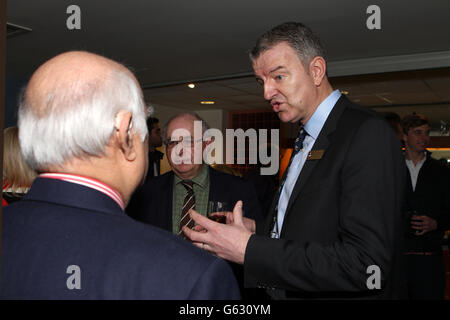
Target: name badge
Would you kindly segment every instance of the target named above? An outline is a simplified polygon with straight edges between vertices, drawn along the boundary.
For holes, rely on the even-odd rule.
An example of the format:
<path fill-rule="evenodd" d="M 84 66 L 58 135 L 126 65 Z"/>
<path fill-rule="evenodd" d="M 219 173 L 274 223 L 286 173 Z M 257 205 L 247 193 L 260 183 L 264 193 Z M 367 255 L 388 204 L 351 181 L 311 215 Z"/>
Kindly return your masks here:
<path fill-rule="evenodd" d="M 318 160 L 322 158 L 324 153 L 324 152 L 323 148 L 322 150 L 311 150 L 308 155 L 307 158 L 307 160 Z"/>

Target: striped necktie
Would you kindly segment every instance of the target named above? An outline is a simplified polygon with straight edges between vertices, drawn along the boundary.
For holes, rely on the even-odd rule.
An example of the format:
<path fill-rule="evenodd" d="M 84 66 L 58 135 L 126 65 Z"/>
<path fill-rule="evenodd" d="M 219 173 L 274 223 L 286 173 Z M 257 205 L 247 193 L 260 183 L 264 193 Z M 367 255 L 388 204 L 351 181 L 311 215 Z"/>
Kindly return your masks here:
<path fill-rule="evenodd" d="M 290 158 L 289 163 L 279 187 L 278 192 L 276 199 L 279 201 L 281 193 L 288 175 L 289 169 L 293 160 L 295 156 L 303 147 L 303 143 L 306 136 L 308 135 L 306 131 L 302 126 L 295 141 L 294 148 Z M 276 205 L 274 210 L 272 223 L 271 228 L 271 238 L 279 238 L 281 230 L 279 230 L 278 221 L 278 205 Z"/>
<path fill-rule="evenodd" d="M 193 190 L 193 182 L 190 180 L 185 180 L 181 181 L 182 185 L 186 188 L 187 193 L 184 200 L 181 215 L 180 226 L 178 235 L 180 235 L 184 238 L 187 239 L 182 230 L 182 226 L 187 226 L 189 228 L 193 228 L 195 224 L 194 221 L 190 218 L 189 213 L 188 213 L 190 209 L 195 209 L 195 198 Z"/>
<path fill-rule="evenodd" d="M 292 157 L 296 155 L 300 149 L 301 150 L 303 147 L 303 143 L 305 138 L 307 134 L 306 130 L 302 127 L 300 130 L 298 135 L 295 141 L 294 150 L 290 160 L 290 162 L 292 161 Z"/>

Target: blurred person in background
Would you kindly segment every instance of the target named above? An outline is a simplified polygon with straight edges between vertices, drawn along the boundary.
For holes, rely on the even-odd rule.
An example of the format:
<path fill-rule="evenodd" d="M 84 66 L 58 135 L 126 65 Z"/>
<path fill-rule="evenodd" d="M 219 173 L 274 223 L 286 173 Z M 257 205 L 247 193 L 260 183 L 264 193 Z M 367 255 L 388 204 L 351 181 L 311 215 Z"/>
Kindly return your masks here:
<path fill-rule="evenodd" d="M 442 250 L 444 231 L 450 229 L 450 175 L 448 170 L 440 164 L 438 160 L 431 158 L 431 153 L 426 149 L 430 142 L 430 125 L 428 119 L 422 115 L 413 113 L 404 117 L 402 121 L 403 131 L 403 139 L 405 143 L 405 159 L 408 177 L 406 185 L 406 211 L 408 215 L 409 225 L 407 229 L 405 243 L 405 257 L 408 293 L 410 299 L 443 299 L 445 287 L 445 270 Z"/>
<path fill-rule="evenodd" d="M 147 124 L 149 135 L 149 169 L 146 178 L 146 182 L 153 177 L 160 176 L 160 162 L 164 155 L 163 153 L 156 149 L 157 148 L 162 146 L 161 129 L 159 125 L 159 119 L 154 117 L 149 117 L 147 120 Z"/>
<path fill-rule="evenodd" d="M 403 131 L 400 117 L 397 113 L 391 112 L 387 112 L 382 114 L 382 115 L 387 122 L 394 131 L 399 140 L 403 147 Z"/>
<path fill-rule="evenodd" d="M 20 149 L 18 135 L 18 127 L 9 127 L 4 129 L 3 176 L 3 185 L 2 204 L 3 206 L 19 200 L 25 195 L 31 185 L 37 174 L 28 165 L 23 159 Z"/>

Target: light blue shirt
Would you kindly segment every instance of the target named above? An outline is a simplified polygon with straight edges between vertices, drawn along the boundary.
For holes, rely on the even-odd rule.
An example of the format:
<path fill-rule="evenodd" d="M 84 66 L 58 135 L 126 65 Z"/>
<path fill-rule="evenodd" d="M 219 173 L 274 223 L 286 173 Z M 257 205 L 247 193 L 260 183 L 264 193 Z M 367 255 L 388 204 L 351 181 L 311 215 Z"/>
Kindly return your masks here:
<path fill-rule="evenodd" d="M 275 224 L 273 231 L 277 238 L 279 238 L 283 224 L 286 210 L 293 189 L 296 183 L 300 173 L 306 161 L 306 159 L 322 129 L 322 128 L 334 106 L 341 95 L 340 90 L 335 90 L 319 105 L 314 113 L 304 126 L 304 129 L 307 133 L 303 143 L 303 147 L 294 157 L 288 171 L 286 180 L 283 186 L 278 203 L 277 220 L 277 224 Z"/>

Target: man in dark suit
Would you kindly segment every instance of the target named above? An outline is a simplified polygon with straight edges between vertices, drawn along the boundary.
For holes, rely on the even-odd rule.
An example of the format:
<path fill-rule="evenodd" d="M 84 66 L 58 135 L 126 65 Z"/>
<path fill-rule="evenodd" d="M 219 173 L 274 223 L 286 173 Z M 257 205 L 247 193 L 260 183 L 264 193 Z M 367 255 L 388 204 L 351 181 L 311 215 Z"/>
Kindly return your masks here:
<path fill-rule="evenodd" d="M 127 213 L 138 221 L 144 222 L 164 229 L 172 232 L 174 229 L 173 214 L 169 214 L 173 212 L 173 193 L 175 176 L 174 171 L 169 171 L 163 175 L 153 178 L 152 181 L 145 185 L 144 190 L 139 191 L 132 197 L 132 201 L 127 208 Z M 261 217 L 261 210 L 254 191 L 243 179 L 214 169 L 208 166 L 204 166 L 209 176 L 209 186 L 208 199 L 212 201 L 219 201 L 231 205 L 242 199 L 248 207 L 248 211 L 254 213 Z M 207 213 L 207 208 L 205 207 L 204 215 Z M 177 235 L 180 230 L 176 230 Z M 233 206 L 229 207 L 231 211 Z M 175 222 L 176 226 L 180 224 Z"/>
<path fill-rule="evenodd" d="M 442 250 L 444 231 L 450 229 L 450 177 L 449 170 L 431 157 L 431 153 L 426 149 L 430 141 L 429 133 L 431 128 L 428 121 L 423 115 L 411 114 L 403 117 L 403 138 L 405 142 L 405 159 L 407 168 L 406 201 L 406 210 L 410 219 L 406 234 L 405 253 L 408 294 L 410 299 L 443 299 L 445 290 L 445 269 Z"/>
<path fill-rule="evenodd" d="M 149 137 L 148 141 L 149 145 L 149 169 L 146 178 L 146 182 L 152 178 L 160 175 L 160 162 L 164 155 L 163 153 L 156 149 L 157 148 L 162 146 L 161 128 L 159 126 L 159 119 L 154 117 L 149 117 L 147 120 L 147 125 L 149 133 Z"/>
<path fill-rule="evenodd" d="M 244 200 L 244 211 L 249 212 L 249 217 L 256 219 L 262 218 L 262 210 L 258 201 L 256 193 L 252 185 L 241 178 L 215 170 L 203 162 L 203 154 L 210 143 L 211 139 L 203 139 L 203 135 L 209 128 L 206 122 L 194 113 L 184 113 L 176 116 L 169 120 L 163 128 L 163 141 L 166 146 L 166 153 L 172 170 L 158 177 L 152 179 L 140 188 L 133 196 L 127 209 L 128 214 L 139 221 L 145 222 L 180 235 L 181 208 L 187 192 L 181 184 L 182 180 L 190 180 L 194 182 L 193 189 L 195 197 L 195 209 L 205 215 L 209 212 L 207 206 L 209 201 L 218 201 L 228 204 L 227 209 L 231 211 L 235 203 L 239 200 Z M 171 141 L 172 134 L 177 130 L 185 130 L 187 136 L 182 139 L 191 139 L 188 147 L 192 152 L 188 158 L 178 162 L 176 146 L 180 146 L 177 141 Z M 194 141 L 194 120 L 202 123 L 202 136 L 201 141 Z M 197 151 L 200 161 L 193 161 Z M 200 147 L 194 151 L 195 144 Z M 181 147 L 178 152 L 184 152 Z"/>
<path fill-rule="evenodd" d="M 169 120 L 163 128 L 162 133 L 163 141 L 166 146 L 166 153 L 172 171 L 160 176 L 153 178 L 144 184 L 133 196 L 127 209 L 128 214 L 139 221 L 159 227 L 172 232 L 177 235 L 184 237 L 180 227 L 186 223 L 190 228 L 196 227 L 187 214 L 187 205 L 184 201 L 189 194 L 189 190 L 185 188 L 184 183 L 188 181 L 192 182 L 192 204 L 196 210 L 204 215 L 209 214 L 208 201 L 215 201 L 228 204 L 225 210 L 231 211 L 234 204 L 239 200 L 243 200 L 245 213 L 253 219 L 262 219 L 262 211 L 253 186 L 242 178 L 218 171 L 205 164 L 203 157 L 207 148 L 212 142 L 212 137 L 207 137 L 209 125 L 195 113 L 184 113 L 176 116 Z M 236 264 L 230 264 L 241 285 L 241 292 L 244 299 L 258 297 L 258 290 L 243 290 L 243 267 Z M 195 125 L 196 121 L 200 126 L 201 137 L 195 137 Z"/>
<path fill-rule="evenodd" d="M 123 210 L 133 191 L 143 180 L 148 166 L 146 112 L 138 82 L 129 70 L 114 61 L 86 52 L 67 52 L 47 61 L 33 74 L 19 106 L 19 134 L 21 150 L 27 163 L 40 174 L 22 201 L 7 207 L 4 211 L 2 223 L 1 278 L 0 299 L 229 299 L 240 298 L 237 283 L 227 263 L 160 229 L 136 222 L 128 217 Z"/>
<path fill-rule="evenodd" d="M 405 171 L 398 140 L 384 120 L 368 109 L 354 105 L 337 90 L 333 90 L 327 78 L 325 54 L 317 37 L 305 26 L 299 23 L 285 23 L 274 28 L 260 38 L 251 54 L 256 79 L 264 87 L 264 95 L 283 122 L 300 123 L 300 129 L 291 161 L 282 185 L 265 222 L 259 223 L 242 217 L 239 201 L 229 216 L 227 225 L 221 225 L 206 219 L 191 210 L 191 217 L 208 232 L 198 232 L 184 228 L 183 230 L 196 245 L 227 259 L 244 265 L 246 286 L 267 288 L 267 293 L 274 299 L 305 298 L 399 298 L 401 281 L 401 210 Z"/>

